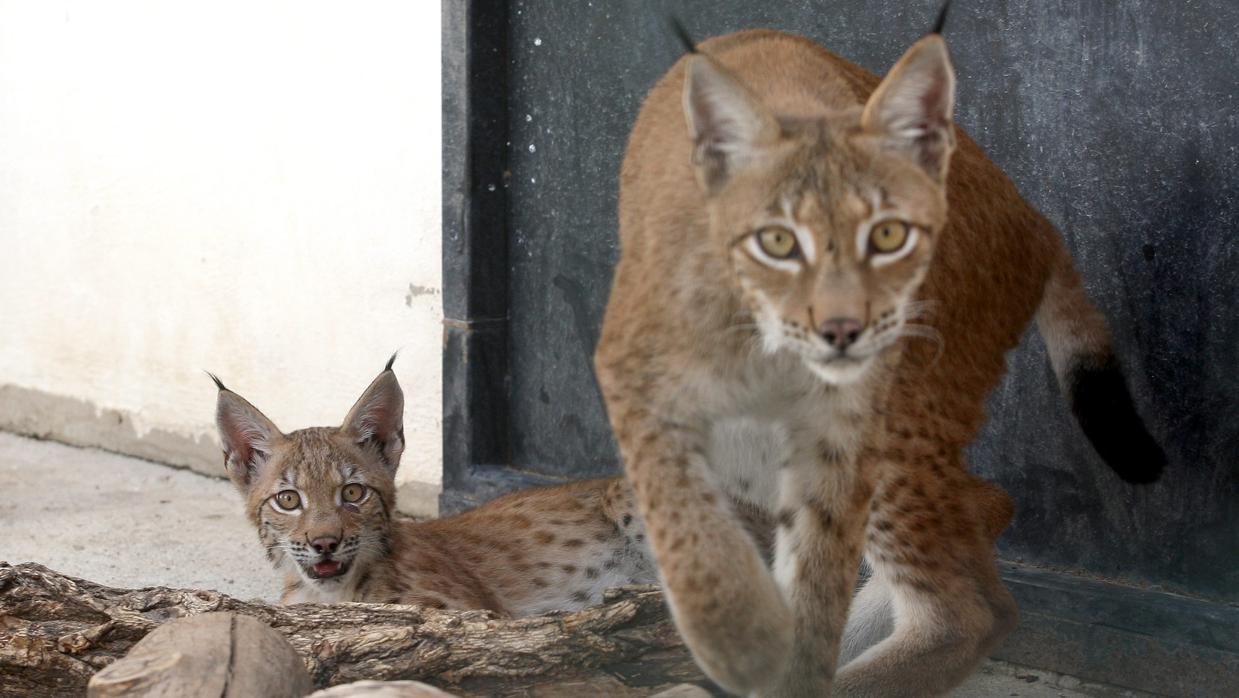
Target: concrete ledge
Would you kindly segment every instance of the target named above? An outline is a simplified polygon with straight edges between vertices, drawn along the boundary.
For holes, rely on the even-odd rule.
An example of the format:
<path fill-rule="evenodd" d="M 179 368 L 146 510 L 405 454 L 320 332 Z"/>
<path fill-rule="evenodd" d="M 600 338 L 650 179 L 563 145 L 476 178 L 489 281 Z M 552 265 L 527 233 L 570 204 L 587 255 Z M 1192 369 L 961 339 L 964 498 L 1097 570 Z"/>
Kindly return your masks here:
<path fill-rule="evenodd" d="M 1019 626 L 994 657 L 1013 663 L 1046 669 L 1120 687 L 1173 696 L 1239 696 L 1239 609 L 1228 604 L 1121 585 L 1004 562 L 1001 573 L 1022 609 Z"/>
<path fill-rule="evenodd" d="M 85 400 L 57 395 L 11 385 L 2 385 L 0 389 L 0 429 L 39 439 L 51 440 L 75 446 L 92 447 L 173 466 L 187 468 L 206 475 L 224 477 L 219 445 L 212 438 L 191 436 L 158 429 L 139 434 L 130 413 L 99 407 Z"/>
<path fill-rule="evenodd" d="M 192 471 L 221 479 L 225 477 L 219 443 L 211 436 L 195 437 L 155 428 L 139 435 L 131 414 L 118 410 L 99 407 L 87 401 L 6 384 L 0 387 L 0 430 L 38 439 L 58 442 L 73 446 L 93 448 Z M 398 484 L 398 507 L 404 513 L 421 517 L 437 516 L 440 486 L 429 483 L 413 481 Z"/>

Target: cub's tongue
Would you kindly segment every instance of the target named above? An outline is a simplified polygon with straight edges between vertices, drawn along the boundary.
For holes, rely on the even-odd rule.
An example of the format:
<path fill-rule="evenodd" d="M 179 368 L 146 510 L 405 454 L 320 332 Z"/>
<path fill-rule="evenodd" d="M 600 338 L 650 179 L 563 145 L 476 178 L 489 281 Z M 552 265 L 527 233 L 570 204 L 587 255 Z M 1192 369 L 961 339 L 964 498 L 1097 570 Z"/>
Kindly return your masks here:
<path fill-rule="evenodd" d="M 322 561 L 313 565 L 313 569 L 318 576 L 323 577 L 332 575 L 339 571 L 341 564 L 338 560 L 330 560 L 328 561 Z"/>

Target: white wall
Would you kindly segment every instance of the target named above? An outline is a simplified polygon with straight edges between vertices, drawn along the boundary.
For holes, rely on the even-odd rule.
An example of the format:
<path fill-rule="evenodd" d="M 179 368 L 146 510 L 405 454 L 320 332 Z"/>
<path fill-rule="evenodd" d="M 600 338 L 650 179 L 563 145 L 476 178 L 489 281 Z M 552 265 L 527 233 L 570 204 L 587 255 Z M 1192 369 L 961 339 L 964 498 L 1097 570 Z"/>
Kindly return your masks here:
<path fill-rule="evenodd" d="M 286 429 L 337 423 L 394 349 L 402 352 L 396 368 L 406 394 L 405 480 L 438 484 L 440 469 L 440 4 L 431 2 L 0 1 L 0 426 L 220 471 L 212 423 L 215 390 L 202 371 L 209 368 Z"/>

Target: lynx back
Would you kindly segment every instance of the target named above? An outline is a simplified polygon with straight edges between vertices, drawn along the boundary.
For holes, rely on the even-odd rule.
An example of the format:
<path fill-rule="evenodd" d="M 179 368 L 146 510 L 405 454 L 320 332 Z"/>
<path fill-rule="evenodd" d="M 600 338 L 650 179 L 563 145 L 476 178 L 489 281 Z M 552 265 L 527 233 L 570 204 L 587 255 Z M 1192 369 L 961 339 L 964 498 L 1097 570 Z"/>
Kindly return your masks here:
<path fill-rule="evenodd" d="M 914 44 L 882 80 L 805 39 L 775 31 L 748 31 L 712 39 L 678 62 L 650 92 L 633 127 L 621 172 L 619 262 L 595 359 L 597 375 L 678 628 L 704 671 L 735 693 L 785 696 L 922 696 L 944 692 L 963 679 L 1016 623 L 1016 607 L 997 575 L 992 545 L 1013 511 L 1005 492 L 968 474 L 960 452 L 982 424 L 986 395 L 1002 375 L 1005 356 L 1035 314 L 1057 371 L 1090 440 L 1121 476 L 1134 482 L 1154 479 L 1161 468 L 1160 451 L 1135 414 L 1101 314 L 1089 303 L 1056 230 L 1022 199 L 1005 175 L 952 122 L 955 78 L 944 39 L 934 33 Z M 763 564 L 763 551 L 737 522 L 730 498 L 748 501 L 777 520 L 772 572 Z M 731 448 L 722 459 L 717 445 L 757 431 L 761 447 Z M 862 557 L 872 572 L 847 619 Z M 848 662 L 835 673 L 842 644 Z"/>

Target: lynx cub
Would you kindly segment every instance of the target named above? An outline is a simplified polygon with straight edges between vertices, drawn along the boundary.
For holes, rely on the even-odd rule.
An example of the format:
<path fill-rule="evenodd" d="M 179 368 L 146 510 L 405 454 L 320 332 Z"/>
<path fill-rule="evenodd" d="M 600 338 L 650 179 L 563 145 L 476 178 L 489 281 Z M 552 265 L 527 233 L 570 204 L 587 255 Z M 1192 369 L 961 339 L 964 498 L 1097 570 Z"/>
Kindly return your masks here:
<path fill-rule="evenodd" d="M 218 382 L 217 421 L 228 474 L 245 499 L 248 514 L 273 565 L 284 574 L 284 603 L 357 601 L 424 605 L 436 608 L 491 610 L 503 615 L 521 616 L 559 609 L 577 609 L 600 601 L 604 589 L 617 585 L 653 583 L 655 578 L 628 485 L 621 479 L 595 480 L 513 493 L 465 513 L 421 523 L 396 517 L 394 476 L 404 447 L 402 392 L 389 363 L 350 410 L 342 426 L 307 428 L 286 434 L 244 399 Z"/>
<path fill-rule="evenodd" d="M 678 629 L 704 671 L 730 691 L 767 696 L 925 696 L 947 692 L 1014 627 L 1018 610 L 996 571 L 992 544 L 1011 518 L 1011 501 L 1000 489 L 969 474 L 960 453 L 984 420 L 984 399 L 1004 371 L 1004 352 L 1015 346 L 1034 314 L 1064 391 L 1095 448 L 1124 479 L 1142 483 L 1157 478 L 1163 457 L 1134 410 L 1102 315 L 1090 304 L 1057 232 L 951 120 L 955 79 L 943 38 L 934 32 L 914 45 L 882 81 L 805 39 L 773 31 L 747 31 L 710 40 L 678 62 L 650 92 L 634 125 L 622 167 L 619 212 L 622 251 L 594 364 Z M 734 515 L 729 495 L 763 509 L 778 521 L 772 574 Z M 717 442 L 739 426 L 762 425 L 776 462 L 717 458 Z M 872 573 L 852 601 L 862 556 Z M 835 672 L 841 644 L 852 659 Z M 912 324 L 933 307 L 932 324 Z"/>

